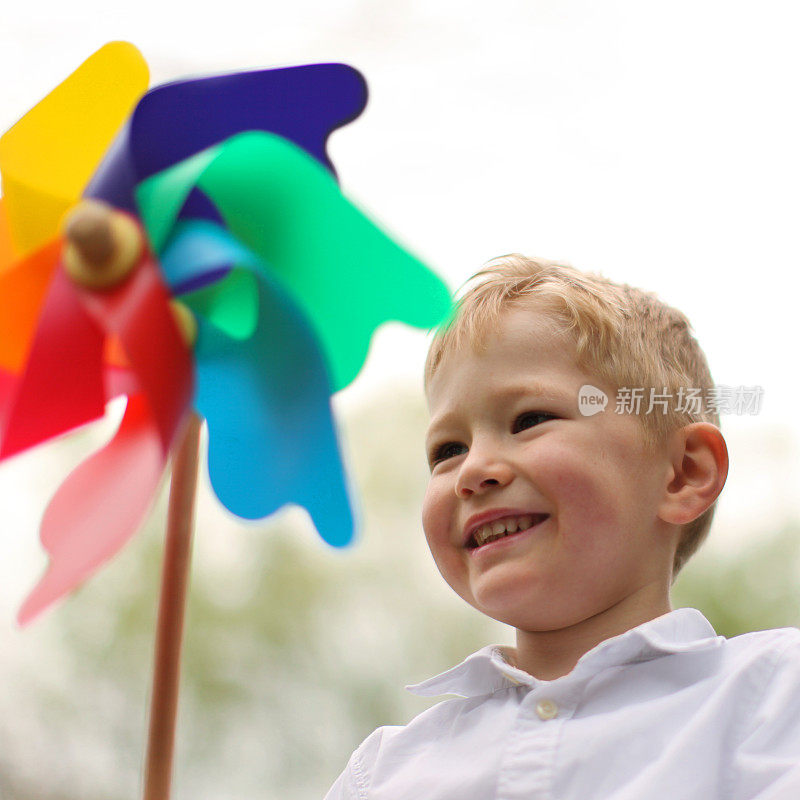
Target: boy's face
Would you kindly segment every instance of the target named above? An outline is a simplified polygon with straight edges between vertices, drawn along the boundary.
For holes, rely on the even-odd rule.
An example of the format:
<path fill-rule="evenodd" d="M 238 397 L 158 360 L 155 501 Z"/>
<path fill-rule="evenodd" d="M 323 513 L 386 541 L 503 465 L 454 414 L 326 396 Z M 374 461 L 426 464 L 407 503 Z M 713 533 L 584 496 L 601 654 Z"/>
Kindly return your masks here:
<path fill-rule="evenodd" d="M 423 525 L 431 551 L 442 576 L 461 597 L 487 615 L 523 630 L 555 630 L 574 625 L 606 610 L 669 572 L 678 531 L 658 518 L 658 508 L 672 472 L 666 452 L 646 450 L 639 420 L 633 415 L 614 412 L 614 389 L 577 367 L 575 343 L 545 314 L 529 307 L 504 310 L 499 330 L 490 338 L 486 350 L 477 354 L 468 347 L 447 356 L 430 383 L 428 394 L 431 419 L 426 445 L 432 470 L 423 508 Z M 585 383 L 603 389 L 611 399 L 605 411 L 584 417 L 578 410 L 578 393 Z M 480 539 L 491 531 L 484 526 L 500 521 L 528 528 L 476 547 L 475 528 Z"/>

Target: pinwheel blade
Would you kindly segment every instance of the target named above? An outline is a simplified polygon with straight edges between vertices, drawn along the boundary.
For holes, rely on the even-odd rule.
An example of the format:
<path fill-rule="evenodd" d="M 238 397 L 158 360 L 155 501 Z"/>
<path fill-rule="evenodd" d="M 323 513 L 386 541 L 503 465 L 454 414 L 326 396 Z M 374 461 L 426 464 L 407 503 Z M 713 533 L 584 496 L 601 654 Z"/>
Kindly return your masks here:
<path fill-rule="evenodd" d="M 16 260 L 16 256 L 12 241 L 5 201 L 0 196 L 0 274 Z"/>
<path fill-rule="evenodd" d="M 121 286 L 101 292 L 75 288 L 83 306 L 103 332 L 119 344 L 136 378 L 139 389 L 147 397 L 165 452 L 171 448 L 178 428 L 189 407 L 193 391 L 193 373 L 191 353 L 176 324 L 170 305 L 170 297 L 157 265 L 149 254 L 145 255 L 131 275 Z"/>
<path fill-rule="evenodd" d="M 3 420 L 11 401 L 17 377 L 12 373 L 0 367 L 0 430 L 2 430 Z"/>
<path fill-rule="evenodd" d="M 278 287 L 259 274 L 258 281 L 260 312 L 256 329 L 251 337 L 244 341 L 233 339 L 201 318 L 197 345 L 197 385 L 196 406 L 209 425 L 208 467 L 211 484 L 220 501 L 237 516 L 255 520 L 270 515 L 288 503 L 295 503 L 307 509 L 321 537 L 334 547 L 347 544 L 354 534 L 354 521 L 330 405 L 330 382 L 313 332 L 300 311 Z"/>
<path fill-rule="evenodd" d="M 396 320 L 420 327 L 430 327 L 442 321 L 450 309 L 450 293 L 438 277 L 379 229 L 369 218 L 346 199 L 329 173 L 298 147 L 277 135 L 245 132 L 141 183 L 136 195 L 151 242 L 159 251 L 167 240 L 186 197 L 197 186 L 215 205 L 232 235 L 256 255 L 304 312 L 321 344 L 332 379 L 332 389 L 337 390 L 351 382 L 365 361 L 372 332 L 385 321 Z"/>
<path fill-rule="evenodd" d="M 18 624 L 26 625 L 45 609 L 77 587 L 122 548 L 140 526 L 153 500 L 167 460 L 154 419 L 143 395 L 135 395 L 129 399 L 121 425 L 111 442 L 76 468 L 59 488 L 46 510 L 41 527 L 41 541 L 51 559 L 45 574 L 24 602 L 18 614 Z"/>
<path fill-rule="evenodd" d="M 235 134 L 249 130 L 270 131 L 291 140 L 333 172 L 333 166 L 326 153 L 326 142 L 331 132 L 358 116 L 365 106 L 367 97 L 366 83 L 358 71 L 345 64 L 329 63 L 264 70 L 178 81 L 154 88 L 145 95 L 87 187 L 86 196 L 105 200 L 119 208 L 135 211 L 133 192 L 137 183 Z M 193 199 L 192 216 L 217 219 L 213 209 L 196 194 Z"/>
<path fill-rule="evenodd" d="M 251 271 L 244 269 L 232 269 L 227 275 L 210 286 L 196 290 L 180 298 L 188 303 L 194 312 L 201 315 L 230 337 L 237 340 L 245 340 L 250 338 L 256 330 L 260 311 L 257 278 Z"/>
<path fill-rule="evenodd" d="M 106 408 L 102 369 L 103 332 L 87 314 L 75 292 L 73 285 L 62 269 L 58 269 L 50 286 L 26 363 L 7 407 L 0 430 L 0 461 L 48 439 L 101 416 Z"/>
<path fill-rule="evenodd" d="M 136 48 L 126 42 L 113 42 L 102 47 L 0 138 L 0 163 L 8 222 L 15 251 L 22 255 L 39 247 L 54 235 L 66 210 L 77 200 L 120 127 L 147 86 L 148 72 L 146 64 Z"/>
<path fill-rule="evenodd" d="M 61 239 L 55 239 L 22 258 L 18 259 L 0 272 L 0 367 L 13 372 L 20 372 L 27 356 L 42 310 L 45 299 L 59 260 L 62 244 Z"/>

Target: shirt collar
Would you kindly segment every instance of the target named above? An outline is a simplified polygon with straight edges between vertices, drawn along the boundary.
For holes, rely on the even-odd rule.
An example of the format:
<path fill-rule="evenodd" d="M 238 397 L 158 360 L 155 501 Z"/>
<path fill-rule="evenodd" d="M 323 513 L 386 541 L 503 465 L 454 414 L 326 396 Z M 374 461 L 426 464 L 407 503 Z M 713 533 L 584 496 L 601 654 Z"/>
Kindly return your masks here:
<path fill-rule="evenodd" d="M 669 654 L 695 652 L 718 647 L 726 640 L 723 636 L 717 636 L 712 626 L 699 610 L 692 608 L 679 608 L 600 643 L 581 657 L 572 671 L 566 678 L 572 680 L 591 676 L 606 668 L 645 661 Z M 490 645 L 472 654 L 458 665 L 421 683 L 405 687 L 411 693 L 422 696 L 453 694 L 464 697 L 480 696 L 517 685 L 534 686 L 542 682 L 525 672 L 512 666 L 503 655 L 503 648 L 497 645 Z"/>

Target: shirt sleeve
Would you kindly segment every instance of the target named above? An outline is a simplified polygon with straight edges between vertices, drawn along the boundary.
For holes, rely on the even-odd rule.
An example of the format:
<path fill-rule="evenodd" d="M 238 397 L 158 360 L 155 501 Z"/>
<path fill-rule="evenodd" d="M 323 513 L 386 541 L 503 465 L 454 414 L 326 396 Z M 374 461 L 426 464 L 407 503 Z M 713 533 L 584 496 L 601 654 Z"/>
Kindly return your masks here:
<path fill-rule="evenodd" d="M 327 793 L 324 800 L 358 800 L 359 796 L 357 788 L 354 782 L 351 764 L 352 762 L 352 756 L 351 760 Z"/>
<path fill-rule="evenodd" d="M 783 800 L 786 796 L 787 787 L 800 788 L 800 631 L 787 629 L 788 642 L 765 663 L 765 669 L 760 673 L 757 699 L 750 713 L 748 729 L 735 754 L 731 797 L 735 800 Z"/>
<path fill-rule="evenodd" d="M 346 767 L 326 795 L 324 800 L 369 800 L 369 792 L 370 778 L 373 766 L 376 762 L 384 734 L 392 730 L 399 730 L 399 727 L 388 726 L 377 729 L 367 737 L 352 755 Z"/>

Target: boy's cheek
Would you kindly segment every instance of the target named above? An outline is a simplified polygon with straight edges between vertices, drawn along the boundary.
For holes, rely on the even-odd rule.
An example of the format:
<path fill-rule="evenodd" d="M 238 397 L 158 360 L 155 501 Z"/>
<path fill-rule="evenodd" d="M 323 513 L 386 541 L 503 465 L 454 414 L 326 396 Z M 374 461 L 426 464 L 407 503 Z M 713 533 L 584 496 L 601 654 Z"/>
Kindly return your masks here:
<path fill-rule="evenodd" d="M 553 454 L 536 465 L 536 472 L 533 476 L 539 490 L 549 502 L 553 503 L 557 511 L 579 516 L 595 514 L 603 504 L 603 499 L 613 487 L 613 477 L 601 469 L 592 468 L 597 463 L 598 455 L 594 453 L 561 452 Z"/>
<path fill-rule="evenodd" d="M 428 486 L 423 502 L 422 513 L 422 523 L 426 538 L 432 551 L 436 548 L 448 542 L 450 538 L 450 528 L 452 517 L 452 509 L 453 503 L 448 503 L 444 487 L 433 478 Z"/>
<path fill-rule="evenodd" d="M 468 568 L 464 561 L 465 551 L 455 548 L 448 539 L 437 535 L 427 527 L 425 531 L 427 542 L 435 564 L 442 577 L 452 590 L 469 603 L 474 603 L 469 590 Z"/>

